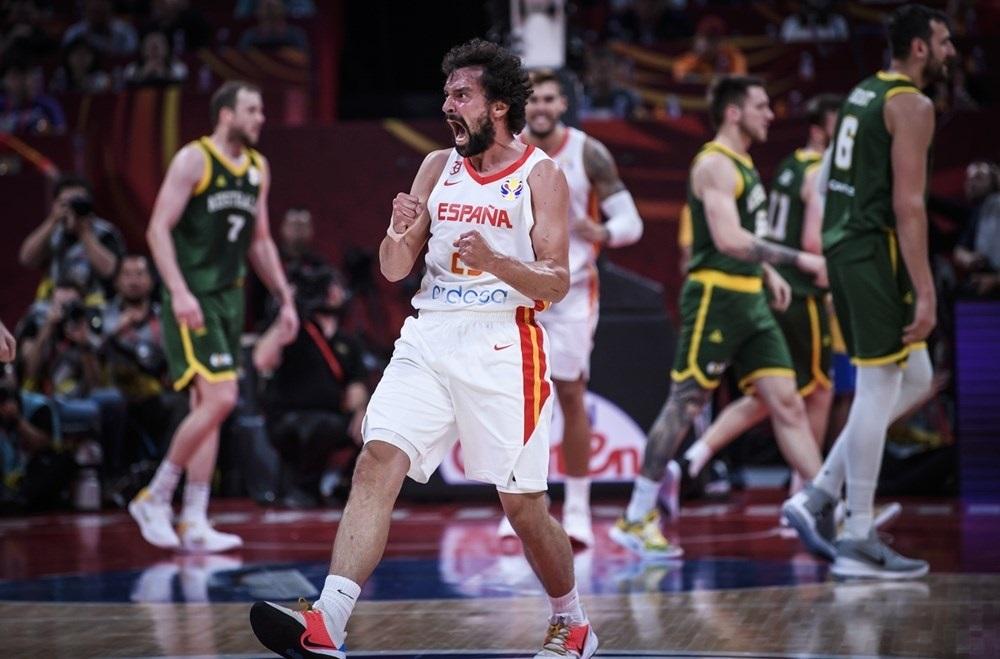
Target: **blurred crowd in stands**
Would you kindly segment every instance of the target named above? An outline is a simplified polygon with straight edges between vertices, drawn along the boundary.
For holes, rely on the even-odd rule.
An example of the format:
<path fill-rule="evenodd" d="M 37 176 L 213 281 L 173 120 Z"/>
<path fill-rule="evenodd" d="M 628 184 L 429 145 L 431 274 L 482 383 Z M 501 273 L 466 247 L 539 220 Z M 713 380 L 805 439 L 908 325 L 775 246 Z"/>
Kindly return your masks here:
<path fill-rule="evenodd" d="M 20 263 L 39 280 L 36 299 L 16 324 L 19 358 L 0 373 L 0 511 L 124 504 L 147 479 L 187 407 L 186 395 L 171 388 L 160 343 L 158 280 L 144 245 L 126 245 L 113 217 L 102 217 L 86 179 L 65 175 L 54 183 L 51 209 L 20 247 Z M 371 251 L 346 253 L 342 272 L 313 245 L 313 218 L 308 208 L 292 207 L 276 222 L 282 257 L 297 294 L 302 327 L 297 337 L 282 337 L 272 321 L 276 311 L 261 283 L 249 281 L 248 332 L 240 405 L 224 432 L 240 437 L 239 449 L 223 455 L 220 464 L 252 460 L 281 464 L 277 474 L 244 470 L 246 482 L 232 484 L 232 493 L 250 492 L 260 501 L 307 507 L 344 498 L 360 441 L 360 425 L 367 398 L 392 347 L 373 292 Z M 203 47 L 312 52 L 305 26 L 317 10 L 313 0 L 232 0 L 224 18 L 189 0 L 81 0 L 73 4 L 45 0 L 0 0 L 0 133 L 43 134 L 67 130 L 60 95 L 116 92 L 141 86 L 203 85 L 193 54 Z M 749 3 L 700 0 L 582 0 L 571 4 L 567 67 L 570 78 L 578 81 L 575 105 L 579 119 L 668 119 L 703 109 L 683 96 L 699 98 L 714 75 L 747 72 L 767 74 L 748 53 L 749 45 L 844 43 L 876 26 L 856 18 L 838 0 L 752 3 L 773 14 L 761 32 L 749 33 L 710 10 Z M 932 201 L 932 211 L 951 220 L 951 229 L 931 242 L 942 296 L 1000 297 L 1000 170 L 994 161 L 970 162 L 965 175 L 966 203 Z M 982 50 L 966 50 L 950 84 L 933 92 L 942 109 L 981 108 L 993 102 Z M 951 0 L 946 4 L 959 35 L 981 36 L 997 17 L 986 3 Z M 815 79 L 811 50 L 802 50 L 794 63 L 799 82 Z M 659 72 L 639 71 L 636 63 L 653 61 Z"/>

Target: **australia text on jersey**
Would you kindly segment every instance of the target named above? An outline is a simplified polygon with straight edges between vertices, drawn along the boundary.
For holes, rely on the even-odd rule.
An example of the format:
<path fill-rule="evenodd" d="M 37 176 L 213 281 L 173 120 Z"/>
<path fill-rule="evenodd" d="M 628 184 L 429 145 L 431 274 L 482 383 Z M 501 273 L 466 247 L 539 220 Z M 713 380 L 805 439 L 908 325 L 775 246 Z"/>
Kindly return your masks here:
<path fill-rule="evenodd" d="M 224 190 L 208 196 L 207 201 L 208 212 L 214 212 L 222 210 L 240 210 L 252 213 L 256 213 L 256 195 L 236 190 Z"/>

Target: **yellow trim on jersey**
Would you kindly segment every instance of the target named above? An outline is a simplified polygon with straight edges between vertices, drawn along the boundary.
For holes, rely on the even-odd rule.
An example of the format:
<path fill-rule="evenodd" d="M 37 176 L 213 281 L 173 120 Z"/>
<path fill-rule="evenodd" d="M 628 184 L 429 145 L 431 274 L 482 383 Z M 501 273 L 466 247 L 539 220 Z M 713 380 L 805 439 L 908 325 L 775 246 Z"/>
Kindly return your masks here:
<path fill-rule="evenodd" d="M 711 380 L 701 371 L 697 363 L 697 357 L 704 328 L 705 321 L 710 303 L 713 286 L 711 283 L 705 283 L 694 325 L 691 343 L 688 347 L 688 367 L 683 371 L 671 370 L 671 377 L 673 381 L 680 382 L 693 377 L 704 389 L 715 389 L 719 384 L 720 380 Z"/>
<path fill-rule="evenodd" d="M 707 143 L 703 146 L 703 149 L 708 150 L 715 149 L 736 160 L 748 168 L 754 168 L 754 164 L 749 155 L 742 155 L 734 151 L 728 147 L 717 141 L 714 140 Z"/>
<path fill-rule="evenodd" d="M 211 182 L 212 164 L 211 154 L 200 140 L 191 143 L 200 148 L 205 158 L 204 169 L 201 178 L 193 190 L 193 196 L 201 195 L 209 186 Z"/>
<path fill-rule="evenodd" d="M 735 159 L 748 167 L 753 168 L 753 164 L 749 157 L 743 157 L 721 144 L 715 141 L 710 141 L 704 145 L 692 163 L 692 169 L 702 157 L 714 152 L 719 153 Z M 734 192 L 734 198 L 739 198 L 743 193 L 746 186 L 746 182 L 742 173 L 737 169 L 738 180 L 736 188 Z"/>
<path fill-rule="evenodd" d="M 690 273 L 687 278 L 707 286 L 715 286 L 740 293 L 760 293 L 763 289 L 762 277 L 729 274 L 721 271 L 709 269 L 701 269 Z"/>
<path fill-rule="evenodd" d="M 742 391 L 746 392 L 755 381 L 764 377 L 791 377 L 794 381 L 795 375 L 794 370 L 789 368 L 769 367 L 755 370 L 740 380 L 738 386 Z"/>
<path fill-rule="evenodd" d="M 795 150 L 794 155 L 795 159 L 800 162 L 820 161 L 822 157 L 821 153 L 808 149 L 803 148 Z"/>
<path fill-rule="evenodd" d="M 822 164 L 822 160 L 817 160 L 812 162 L 805 167 L 804 174 L 807 177 L 814 171 L 818 169 Z"/>
<path fill-rule="evenodd" d="M 218 149 L 209 137 L 203 137 L 200 141 L 221 164 L 235 176 L 240 177 L 245 175 L 251 163 L 252 158 L 245 147 L 242 152 L 245 156 L 241 165 L 236 164 L 227 156 L 220 151 Z"/>
<path fill-rule="evenodd" d="M 693 232 L 691 210 L 689 204 L 685 203 L 680 214 L 677 239 L 679 247 L 691 247 L 693 243 Z"/>
<path fill-rule="evenodd" d="M 879 80 L 886 81 L 901 81 L 912 82 L 912 79 L 908 76 L 904 74 L 896 72 L 878 71 L 876 75 Z"/>
<path fill-rule="evenodd" d="M 833 388 L 827 374 L 822 371 L 821 362 L 822 341 L 820 320 L 817 302 L 814 296 L 807 296 L 806 301 L 810 324 L 811 344 L 811 356 L 810 371 L 813 378 L 808 386 L 802 389 L 809 389 L 808 393 L 799 392 L 804 397 L 808 395 L 817 384 L 825 389 Z"/>
<path fill-rule="evenodd" d="M 900 350 L 895 353 L 883 357 L 867 358 L 852 358 L 851 362 L 857 366 L 880 366 L 895 363 L 904 362 L 908 357 L 910 353 L 916 350 L 926 349 L 926 342 L 919 342 L 905 346 Z"/>
<path fill-rule="evenodd" d="M 189 330 L 185 324 L 179 325 L 184 356 L 188 366 L 184 374 L 173 385 L 175 390 L 180 391 L 188 385 L 195 375 L 201 375 L 208 383 L 214 383 L 237 379 L 237 372 L 231 369 L 214 373 L 198 361 L 194 353 Z"/>
<path fill-rule="evenodd" d="M 903 87 L 898 87 L 888 90 L 885 94 L 885 100 L 888 100 L 899 94 L 907 93 L 918 94 L 922 94 L 922 92 L 915 87 L 905 86 Z"/>

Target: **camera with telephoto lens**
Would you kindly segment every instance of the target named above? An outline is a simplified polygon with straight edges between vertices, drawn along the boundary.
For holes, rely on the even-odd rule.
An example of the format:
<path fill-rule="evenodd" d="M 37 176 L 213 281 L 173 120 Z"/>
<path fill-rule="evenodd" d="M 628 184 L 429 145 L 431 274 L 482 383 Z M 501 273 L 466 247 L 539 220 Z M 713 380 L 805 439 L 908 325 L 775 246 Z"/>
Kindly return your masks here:
<path fill-rule="evenodd" d="M 75 196 L 69 202 L 69 204 L 74 213 L 79 217 L 85 217 L 91 215 L 93 212 L 93 202 L 89 196 Z"/>

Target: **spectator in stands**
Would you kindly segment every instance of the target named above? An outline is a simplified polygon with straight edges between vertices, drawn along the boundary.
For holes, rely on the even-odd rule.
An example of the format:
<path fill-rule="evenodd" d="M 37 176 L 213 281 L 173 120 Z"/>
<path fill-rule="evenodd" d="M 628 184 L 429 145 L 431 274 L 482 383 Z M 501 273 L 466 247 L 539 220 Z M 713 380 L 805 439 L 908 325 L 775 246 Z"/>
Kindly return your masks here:
<path fill-rule="evenodd" d="M 963 289 L 968 293 L 980 296 L 1000 295 L 1000 170 L 994 162 L 977 161 L 970 164 L 966 169 L 965 190 L 966 196 L 972 207 L 968 221 L 954 250 L 955 264 L 969 276 Z"/>
<path fill-rule="evenodd" d="M 125 250 L 123 238 L 117 228 L 94 214 L 91 189 L 88 181 L 73 175 L 63 175 L 55 184 L 53 204 L 47 217 L 22 243 L 19 254 L 21 264 L 27 267 L 44 269 L 47 275 L 39 289 L 39 298 L 48 298 L 53 283 L 61 278 L 72 279 L 84 290 L 87 304 L 96 304 L 102 300 Z"/>
<path fill-rule="evenodd" d="M 122 465 L 129 464 L 138 458 L 137 449 L 145 445 L 148 459 L 159 457 L 175 416 L 183 402 L 165 386 L 167 370 L 161 339 L 159 306 L 152 298 L 154 284 L 149 259 L 143 255 L 131 254 L 124 257 L 115 279 L 116 297 L 104 308 L 102 325 L 105 338 L 101 353 L 107 366 L 111 384 L 122 393 L 126 401 L 128 422 L 125 455 L 119 460 Z"/>
<path fill-rule="evenodd" d="M 145 86 L 163 86 L 183 82 L 188 77 L 188 70 L 185 64 L 173 56 L 167 33 L 160 31 L 152 31 L 143 35 L 139 60 L 131 63 L 125 68 L 124 76 L 127 84 L 134 87 Z"/>
<path fill-rule="evenodd" d="M 362 441 L 361 426 L 368 399 L 365 368 L 360 346 L 340 330 L 340 323 L 349 295 L 339 273 L 330 268 L 303 268 L 289 275 L 289 280 L 295 286 L 302 325 L 296 336 L 283 335 L 279 322 L 273 323 L 254 348 L 253 364 L 265 376 L 271 374 L 263 396 L 270 438 L 282 456 L 286 475 L 286 503 L 298 505 L 314 504 L 325 469 L 329 471 L 331 454 L 338 449 L 349 449 L 349 459 L 335 472 L 327 475 L 343 483 L 349 476 Z M 322 494 L 329 495 L 331 489 L 329 482 Z"/>
<path fill-rule="evenodd" d="M 106 92 L 111 88 L 111 77 L 103 68 L 100 55 L 83 36 L 68 43 L 63 47 L 61 62 L 55 72 L 50 86 L 53 92 L 75 92 L 87 94 Z"/>
<path fill-rule="evenodd" d="M 849 28 L 846 19 L 833 11 L 835 0 L 802 0 L 798 11 L 785 18 L 781 25 L 780 34 L 781 40 L 787 43 L 816 42 L 822 41 L 831 42 L 846 41 L 849 37 Z"/>
<path fill-rule="evenodd" d="M 314 226 L 311 211 L 303 207 L 291 206 L 284 214 L 279 231 L 278 249 L 286 274 L 292 275 L 303 267 L 314 268 L 333 268 L 328 258 L 314 250 Z M 269 291 L 254 273 L 250 273 L 248 285 L 249 310 L 253 328 L 260 328 L 266 324 L 276 311 L 276 301 L 272 299 Z"/>
<path fill-rule="evenodd" d="M 0 92 L 0 133 L 19 133 L 40 134 L 57 133 L 65 130 L 66 122 L 62 108 L 56 99 L 43 93 L 44 84 L 41 68 L 25 52 L 7 52 L 3 58 L 2 75 L 3 88 Z"/>
<path fill-rule="evenodd" d="M 208 22 L 199 10 L 191 7 L 189 0 L 153 0 L 150 14 L 144 25 L 144 33 L 158 31 L 167 34 L 171 52 L 179 56 L 211 45 L 212 29 Z"/>
<path fill-rule="evenodd" d="M 68 28 L 63 38 L 63 43 L 67 44 L 77 38 L 83 37 L 101 54 L 111 57 L 126 57 L 134 54 L 138 46 L 138 37 L 135 29 L 129 22 L 113 16 L 113 3 L 109 0 L 83 0 L 83 19 Z"/>
<path fill-rule="evenodd" d="M 45 14 L 39 7 L 35 0 L 9 0 L 3 4 L 0 22 L 3 31 L 0 35 L 0 60 L 6 57 L 9 50 L 24 52 L 35 61 L 41 61 L 54 52 L 57 44 L 45 28 Z"/>
<path fill-rule="evenodd" d="M 640 107 L 640 99 L 634 91 L 626 86 L 631 77 L 629 67 L 609 49 L 601 48 L 590 53 L 584 77 L 584 89 L 580 100 L 579 115 L 581 119 L 634 118 Z"/>
<path fill-rule="evenodd" d="M 726 27 L 722 19 L 712 15 L 702 18 L 697 27 L 692 50 L 682 55 L 673 64 L 673 74 L 676 81 L 708 82 L 717 75 L 735 74 L 742 75 L 747 73 L 747 64 L 745 56 L 737 46 L 726 40 Z"/>
<path fill-rule="evenodd" d="M 312 18 L 316 12 L 316 8 L 313 0 L 283 0 L 284 7 L 288 16 L 293 19 L 297 19 Z M 234 15 L 237 19 L 246 19 L 256 15 L 261 0 L 237 0 Z"/>
<path fill-rule="evenodd" d="M 684 7 L 686 3 L 670 2 L 666 0 L 634 0 L 623 6 L 621 10 L 612 14 L 609 18 L 605 33 L 606 38 L 620 40 L 649 46 L 673 38 L 691 37 L 692 33 L 692 24 Z"/>
<path fill-rule="evenodd" d="M 1 320 L 0 323 L 0 363 L 6 364 L 12 362 L 16 357 L 16 351 L 17 345 L 14 337 Z"/>
<path fill-rule="evenodd" d="M 285 6 L 281 0 L 259 0 L 257 6 L 257 25 L 246 30 L 239 41 L 239 48 L 244 49 L 257 49 L 264 50 L 286 48 L 308 52 L 308 40 L 304 30 L 287 22 Z"/>
<path fill-rule="evenodd" d="M 0 512 L 28 512 L 54 507 L 65 501 L 67 488 L 74 473 L 73 461 L 65 454 L 57 452 L 54 437 L 54 412 L 50 404 L 26 406 L 22 400 L 14 371 L 8 370 L 0 378 Z"/>
<path fill-rule="evenodd" d="M 37 301 L 19 327 L 18 338 L 22 345 L 22 385 L 27 391 L 41 393 L 54 399 L 63 432 L 90 438 L 100 437 L 104 455 L 109 456 L 107 476 L 113 475 L 110 469 L 118 466 L 112 461 L 121 454 L 126 410 L 124 398 L 117 390 L 108 387 L 103 361 L 99 353 L 101 318 L 100 310 L 83 305 L 83 288 L 75 281 L 64 279 L 57 281 L 51 300 Z"/>

